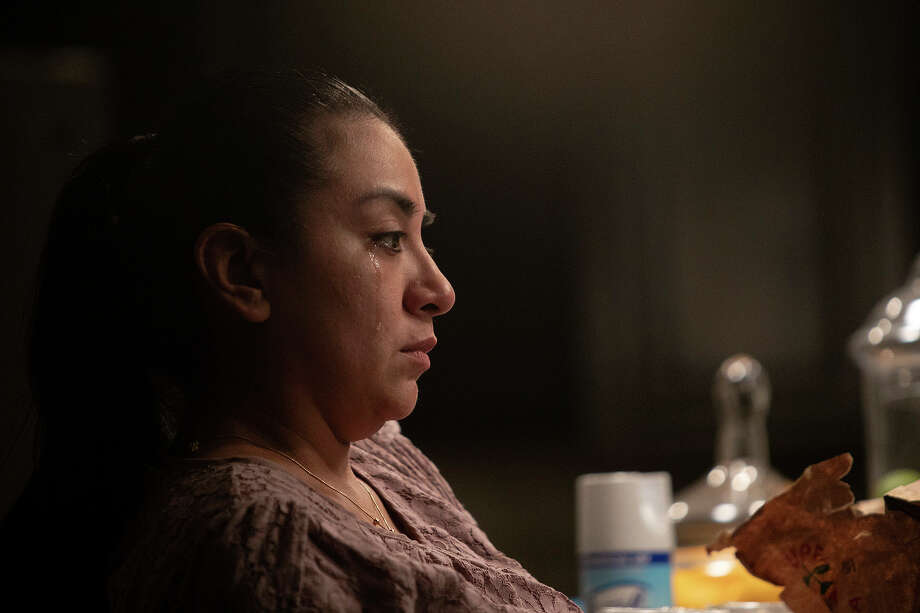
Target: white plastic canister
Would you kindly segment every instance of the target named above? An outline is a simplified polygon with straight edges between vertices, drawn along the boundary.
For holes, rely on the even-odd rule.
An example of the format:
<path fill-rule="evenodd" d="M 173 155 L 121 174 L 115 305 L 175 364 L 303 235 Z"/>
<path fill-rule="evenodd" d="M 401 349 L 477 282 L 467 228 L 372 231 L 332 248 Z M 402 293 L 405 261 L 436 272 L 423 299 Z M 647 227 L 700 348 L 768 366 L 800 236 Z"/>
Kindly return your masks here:
<path fill-rule="evenodd" d="M 576 544 L 579 563 L 579 586 L 580 596 L 590 612 L 606 606 L 666 606 L 671 604 L 671 557 L 675 543 L 673 524 L 668 514 L 672 499 L 671 479 L 667 472 L 614 472 L 582 475 L 576 479 Z"/>

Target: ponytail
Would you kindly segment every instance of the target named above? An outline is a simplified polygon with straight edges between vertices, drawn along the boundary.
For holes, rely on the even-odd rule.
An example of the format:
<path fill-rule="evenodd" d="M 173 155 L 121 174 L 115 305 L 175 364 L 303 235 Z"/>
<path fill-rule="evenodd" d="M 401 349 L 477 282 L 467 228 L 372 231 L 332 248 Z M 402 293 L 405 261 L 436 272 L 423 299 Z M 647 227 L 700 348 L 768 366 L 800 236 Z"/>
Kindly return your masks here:
<path fill-rule="evenodd" d="M 23 576 L 14 586 L 47 581 L 52 585 L 37 590 L 31 598 L 56 598 L 68 592 L 65 603 L 88 602 L 95 608 L 104 606 L 102 580 L 125 521 L 135 513 L 142 496 L 146 473 L 155 466 L 169 442 L 173 420 L 164 416 L 162 400 L 149 376 L 147 298 L 141 255 L 133 245 L 137 223 L 134 189 L 148 162 L 157 139 L 150 135 L 111 145 L 90 156 L 77 168 L 56 202 L 40 263 L 29 350 L 30 385 L 38 417 L 36 469 L 24 493 L 4 519 L 2 534 L 4 557 L 16 563 Z"/>
<path fill-rule="evenodd" d="M 150 319 L 144 314 L 147 299 L 142 257 L 132 229 L 136 219 L 134 187 L 155 143 L 154 137 L 139 137 L 101 149 L 81 164 L 60 195 L 54 211 L 40 265 L 29 357 L 31 387 L 41 423 L 39 471 L 58 471 L 78 457 L 87 458 L 101 474 L 107 474 L 129 461 L 149 456 L 158 446 L 149 424 L 156 421 L 156 398 L 144 375 Z"/>

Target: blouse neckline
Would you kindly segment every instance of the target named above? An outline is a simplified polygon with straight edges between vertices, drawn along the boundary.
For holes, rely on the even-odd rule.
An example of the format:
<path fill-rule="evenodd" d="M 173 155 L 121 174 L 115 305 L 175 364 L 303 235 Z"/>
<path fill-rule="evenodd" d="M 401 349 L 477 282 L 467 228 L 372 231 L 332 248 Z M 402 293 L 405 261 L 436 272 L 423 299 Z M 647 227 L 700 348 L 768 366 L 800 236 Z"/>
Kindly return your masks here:
<path fill-rule="evenodd" d="M 375 525 L 355 519 L 356 523 L 384 536 L 397 537 L 403 536 L 417 542 L 422 542 L 423 538 L 420 531 L 409 522 L 400 500 L 388 490 L 380 485 L 363 467 L 352 461 L 352 469 L 356 475 L 370 486 L 380 499 L 390 516 L 398 525 L 399 532 L 392 532 L 381 526 Z M 325 500 L 333 504 L 344 513 L 351 515 L 351 512 L 335 500 L 322 495 L 317 489 L 304 480 L 297 479 L 283 467 L 281 462 L 258 456 L 235 455 L 219 458 L 205 458 L 183 457 L 176 459 L 181 463 L 205 465 L 209 464 L 216 465 L 245 462 L 263 465 L 294 480 Z"/>

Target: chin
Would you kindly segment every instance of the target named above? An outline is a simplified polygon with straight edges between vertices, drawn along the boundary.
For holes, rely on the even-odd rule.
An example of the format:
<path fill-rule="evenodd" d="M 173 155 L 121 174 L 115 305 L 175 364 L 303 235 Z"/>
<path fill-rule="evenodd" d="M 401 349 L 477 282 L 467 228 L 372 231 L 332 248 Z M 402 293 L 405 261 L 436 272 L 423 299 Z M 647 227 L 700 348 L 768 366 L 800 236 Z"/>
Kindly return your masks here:
<path fill-rule="evenodd" d="M 373 436 L 387 421 L 404 419 L 412 413 L 416 405 L 418 393 L 417 387 L 413 383 L 411 390 L 406 389 L 397 394 L 381 398 L 376 404 L 377 408 L 371 416 L 360 425 L 360 431 L 353 428 L 347 434 L 346 438 L 352 442 Z"/>
<path fill-rule="evenodd" d="M 390 410 L 386 412 L 386 417 L 385 421 L 394 420 L 400 420 L 409 416 L 414 410 L 417 403 L 418 393 L 417 387 L 413 386 L 413 390 L 411 394 L 407 394 L 401 398 L 399 402 L 393 404 Z"/>
<path fill-rule="evenodd" d="M 383 421 L 396 420 L 400 420 L 406 418 L 414 411 L 418 398 L 418 387 L 414 380 L 402 386 L 391 396 L 381 402 L 378 406 L 383 407 L 379 414 Z"/>

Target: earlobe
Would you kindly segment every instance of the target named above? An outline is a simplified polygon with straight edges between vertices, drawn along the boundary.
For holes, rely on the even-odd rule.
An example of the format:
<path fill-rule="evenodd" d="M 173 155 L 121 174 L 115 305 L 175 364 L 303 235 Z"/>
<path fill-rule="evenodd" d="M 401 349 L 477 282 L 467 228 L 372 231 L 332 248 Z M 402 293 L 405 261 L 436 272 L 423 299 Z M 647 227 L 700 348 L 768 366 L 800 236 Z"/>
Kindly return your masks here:
<path fill-rule="evenodd" d="M 270 316 L 271 306 L 264 289 L 265 269 L 256 240 L 244 229 L 233 224 L 222 222 L 205 228 L 199 235 L 194 248 L 194 256 L 196 268 L 213 292 L 215 298 L 245 320 L 255 323 L 265 322 Z"/>

